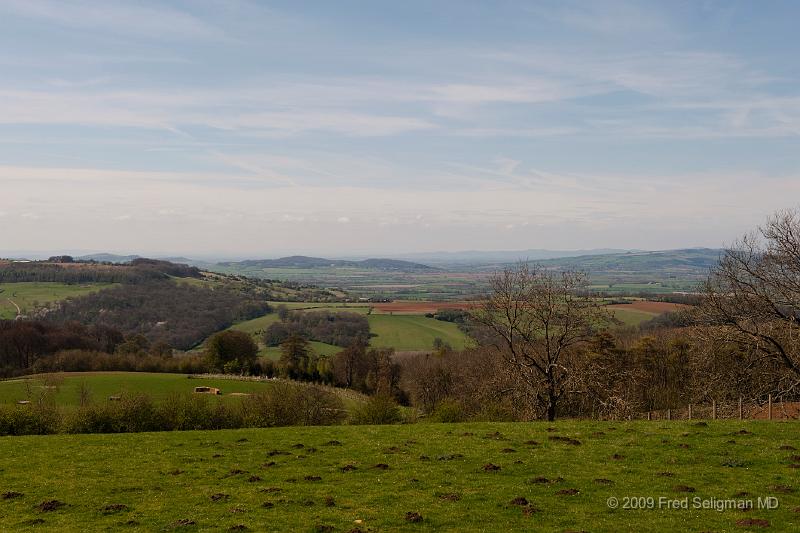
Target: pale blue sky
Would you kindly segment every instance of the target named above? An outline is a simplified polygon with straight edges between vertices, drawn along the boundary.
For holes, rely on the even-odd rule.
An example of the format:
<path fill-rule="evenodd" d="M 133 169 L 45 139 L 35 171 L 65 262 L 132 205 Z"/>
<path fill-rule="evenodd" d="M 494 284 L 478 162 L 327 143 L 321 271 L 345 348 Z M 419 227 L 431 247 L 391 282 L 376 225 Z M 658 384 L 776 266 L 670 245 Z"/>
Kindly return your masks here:
<path fill-rule="evenodd" d="M 800 193 L 800 75 L 799 2 L 672 1 L 654 2 L 449 2 L 255 2 L 239 1 L 143 2 L 0 0 L 0 250 L 101 250 L 142 253 L 231 254 L 255 257 L 293 252 L 335 255 L 442 250 L 611 247 L 652 249 L 722 245 L 763 220 L 774 209 L 797 205 Z"/>

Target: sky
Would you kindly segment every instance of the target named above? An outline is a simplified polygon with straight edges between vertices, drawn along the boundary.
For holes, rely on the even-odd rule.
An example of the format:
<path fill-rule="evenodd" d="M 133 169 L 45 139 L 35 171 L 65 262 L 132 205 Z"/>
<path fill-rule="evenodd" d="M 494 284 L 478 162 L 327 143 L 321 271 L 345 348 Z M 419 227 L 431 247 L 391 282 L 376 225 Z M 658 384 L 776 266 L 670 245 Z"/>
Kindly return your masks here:
<path fill-rule="evenodd" d="M 263 2 L 236 0 L 144 1 L 0 0 L 0 250 L 95 251 L 196 256 L 269 257 L 294 253 L 335 256 L 459 250 L 720 247 L 761 223 L 772 211 L 800 205 L 800 40 L 797 36 L 800 2 L 674 1 L 409 1 Z"/>

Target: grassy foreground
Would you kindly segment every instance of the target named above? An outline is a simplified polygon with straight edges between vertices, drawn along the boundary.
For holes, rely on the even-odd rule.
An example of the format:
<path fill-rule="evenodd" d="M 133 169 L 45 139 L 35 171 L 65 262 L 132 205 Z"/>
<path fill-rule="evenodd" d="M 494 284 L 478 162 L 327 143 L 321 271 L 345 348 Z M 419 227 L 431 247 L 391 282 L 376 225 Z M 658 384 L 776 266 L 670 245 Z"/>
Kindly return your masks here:
<path fill-rule="evenodd" d="M 242 525 L 253 531 L 360 531 L 433 530 L 467 531 L 574 530 L 607 531 L 755 531 L 767 521 L 772 531 L 800 531 L 798 471 L 789 465 L 800 462 L 789 446 L 800 447 L 800 425 L 793 423 L 710 421 L 706 427 L 687 422 L 645 422 L 623 423 L 567 421 L 554 423 L 423 424 L 400 426 L 356 426 L 78 436 L 0 437 L 0 530 L 64 531 L 122 529 L 133 531 L 226 530 Z M 779 509 L 729 510 L 692 509 L 692 499 L 753 499 L 777 496 Z M 623 510 L 624 498 L 637 496 L 689 500 L 690 509 Z M 615 496 L 621 508 L 610 510 L 606 501 Z M 422 521 L 407 521 L 408 512 L 421 514 Z"/>

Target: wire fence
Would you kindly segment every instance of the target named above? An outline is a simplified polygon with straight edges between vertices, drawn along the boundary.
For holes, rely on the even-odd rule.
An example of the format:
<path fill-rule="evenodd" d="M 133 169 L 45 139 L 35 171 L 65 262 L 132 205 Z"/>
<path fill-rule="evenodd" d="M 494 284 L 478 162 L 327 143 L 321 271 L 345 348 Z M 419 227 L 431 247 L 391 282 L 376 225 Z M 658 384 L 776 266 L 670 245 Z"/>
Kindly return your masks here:
<path fill-rule="evenodd" d="M 639 418 L 642 419 L 659 421 L 664 420 L 728 420 L 732 419 L 747 420 L 800 420 L 800 402 L 794 402 L 774 401 L 770 395 L 765 403 L 747 402 L 740 398 L 738 402 L 713 402 L 709 404 L 693 404 L 673 409 L 656 410 L 640 413 Z"/>

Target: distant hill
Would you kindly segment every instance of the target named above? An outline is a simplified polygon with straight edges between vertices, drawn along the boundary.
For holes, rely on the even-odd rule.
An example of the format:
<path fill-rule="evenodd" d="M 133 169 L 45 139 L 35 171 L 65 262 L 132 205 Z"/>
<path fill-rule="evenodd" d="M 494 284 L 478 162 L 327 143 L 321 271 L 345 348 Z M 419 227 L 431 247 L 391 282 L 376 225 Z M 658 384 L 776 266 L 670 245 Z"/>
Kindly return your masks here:
<path fill-rule="evenodd" d="M 111 263 L 129 263 L 134 260 L 141 258 L 139 255 L 120 255 L 108 253 L 97 253 L 95 254 L 84 255 L 76 258 L 77 260 L 84 261 L 91 261 Z"/>
<path fill-rule="evenodd" d="M 404 272 L 416 272 L 435 271 L 439 269 L 427 265 L 403 260 L 379 258 L 373 258 L 362 260 L 341 260 L 302 256 L 291 256 L 275 259 L 249 260 L 234 262 L 224 262 L 218 264 L 225 267 L 246 268 L 296 268 L 300 269 L 345 267 L 354 268 L 360 268 L 372 270 Z"/>
<path fill-rule="evenodd" d="M 603 249 L 575 250 L 559 250 L 537 249 L 496 251 L 486 251 L 474 250 L 451 252 L 437 252 L 413 253 L 390 256 L 394 258 L 411 261 L 417 261 L 435 265 L 456 265 L 500 263 L 523 261 L 534 261 L 559 258 L 596 255 L 618 254 L 637 250 L 601 248 Z"/>
<path fill-rule="evenodd" d="M 718 264 L 720 258 L 723 253 L 721 249 L 694 248 L 686 249 L 659 251 L 644 251 L 597 255 L 592 255 L 536 261 L 545 268 L 582 270 L 592 274 L 602 273 L 607 274 L 611 273 L 630 274 L 657 272 L 664 274 L 689 275 L 705 276 L 711 268 Z"/>

